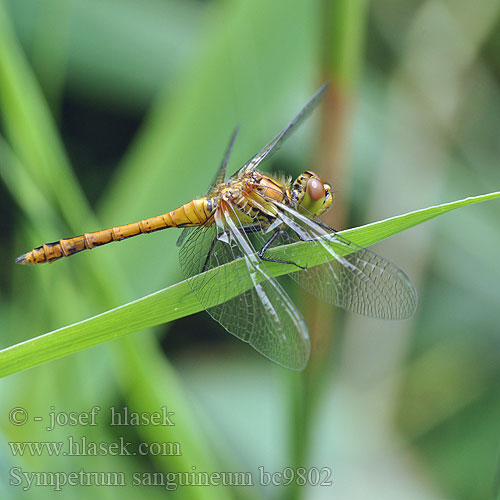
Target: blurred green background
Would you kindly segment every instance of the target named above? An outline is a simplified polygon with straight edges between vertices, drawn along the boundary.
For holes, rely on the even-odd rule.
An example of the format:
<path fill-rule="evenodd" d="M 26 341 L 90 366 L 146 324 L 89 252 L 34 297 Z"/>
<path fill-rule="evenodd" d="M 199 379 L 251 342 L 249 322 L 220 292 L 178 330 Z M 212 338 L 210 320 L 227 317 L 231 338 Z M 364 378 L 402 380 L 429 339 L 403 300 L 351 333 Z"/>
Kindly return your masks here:
<path fill-rule="evenodd" d="M 322 107 L 265 168 L 293 175 L 314 167 L 333 183 L 336 199 L 331 221 L 338 228 L 355 226 L 443 202 L 497 190 L 500 183 L 500 37 L 498 0 L 313 1 L 287 0 L 0 0 L 0 232 L 0 347 L 5 347 L 91 316 L 179 281 L 175 229 L 115 244 L 40 268 L 14 266 L 14 257 L 48 241 L 158 215 L 204 193 L 217 168 L 235 124 L 242 124 L 229 169 L 234 171 L 281 129 L 326 79 L 332 83 Z M 225 332 L 204 313 L 113 341 L 1 380 L 0 494 L 2 498 L 52 498 L 52 486 L 12 486 L 11 470 L 124 472 L 128 486 L 64 486 L 62 498 L 153 498 L 462 499 L 496 498 L 500 412 L 499 258 L 499 203 L 492 202 L 454 212 L 380 243 L 374 249 L 406 270 L 420 292 L 417 315 L 409 321 L 388 322 L 335 312 L 288 287 L 310 323 L 315 352 L 304 374 L 291 373 L 273 364 Z M 8 441 L 67 441 L 68 436 L 94 442 L 179 442 L 182 456 L 49 456 L 14 456 Z M 184 487 L 168 492 L 164 486 L 132 485 L 133 472 L 251 471 L 255 487 Z M 332 469 L 332 486 L 258 486 L 260 465 L 270 472 L 301 466 Z M 49 412 L 85 412 L 97 405 L 102 408 L 97 426 L 61 426 L 49 432 L 39 421 L 13 426 L 7 412 L 18 406 L 47 420 Z M 110 427 L 109 408 L 125 406 L 134 411 L 174 410 L 175 426 Z"/>

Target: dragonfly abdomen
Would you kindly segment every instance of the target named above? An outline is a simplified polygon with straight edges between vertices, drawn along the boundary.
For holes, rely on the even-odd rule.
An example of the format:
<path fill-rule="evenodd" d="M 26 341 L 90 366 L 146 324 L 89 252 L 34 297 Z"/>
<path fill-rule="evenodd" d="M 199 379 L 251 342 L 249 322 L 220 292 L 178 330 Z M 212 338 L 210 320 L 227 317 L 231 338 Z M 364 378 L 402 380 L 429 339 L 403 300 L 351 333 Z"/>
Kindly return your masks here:
<path fill-rule="evenodd" d="M 18 257 L 15 261 L 20 264 L 39 264 L 54 261 L 74 254 L 84 250 L 107 244 L 113 241 L 118 241 L 142 234 L 149 233 L 170 227 L 180 227 L 195 226 L 203 224 L 209 216 L 209 200 L 205 198 L 195 199 L 174 210 L 161 215 L 130 224 L 113 227 L 113 228 L 95 232 L 86 233 L 82 235 L 70 238 L 62 239 L 56 242 L 48 243 L 36 248 L 29 252 Z"/>
<path fill-rule="evenodd" d="M 164 215 L 170 217 L 170 227 L 181 227 L 198 226 L 204 224 L 211 215 L 214 207 L 214 201 L 204 196 L 203 198 L 195 199 Z"/>

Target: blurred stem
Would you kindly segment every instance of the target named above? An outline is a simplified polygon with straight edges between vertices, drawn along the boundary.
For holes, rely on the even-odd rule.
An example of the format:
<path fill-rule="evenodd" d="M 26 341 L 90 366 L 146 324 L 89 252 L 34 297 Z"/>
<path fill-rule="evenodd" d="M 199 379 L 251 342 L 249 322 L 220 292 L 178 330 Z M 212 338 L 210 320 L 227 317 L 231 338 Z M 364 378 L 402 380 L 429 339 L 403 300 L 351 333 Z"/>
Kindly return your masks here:
<path fill-rule="evenodd" d="M 326 179 L 335 179 L 339 177 L 341 168 L 345 163 L 348 128 L 352 111 L 353 96 L 355 92 L 362 55 L 367 4 L 366 0 L 323 0 L 323 33 L 322 76 L 321 81 L 330 81 L 330 87 L 326 95 L 323 109 L 321 133 L 316 162 L 316 167 Z M 340 226 L 345 220 L 343 207 L 339 207 L 338 200 L 334 209 L 327 214 L 326 218 L 333 227 Z"/>
<path fill-rule="evenodd" d="M 324 37 L 323 70 L 327 78 L 338 87 L 350 93 L 355 88 L 362 57 L 368 0 L 324 0 L 323 4 L 324 22 Z"/>
<path fill-rule="evenodd" d="M 85 223 L 97 225 L 72 169 L 49 109 L 44 99 L 40 88 L 26 60 L 15 35 L 3 1 L 0 0 L 0 104 L 2 124 L 5 128 L 5 134 L 15 153 L 44 194 L 57 205 L 61 214 L 71 229 L 84 227 Z"/>
<path fill-rule="evenodd" d="M 43 219 L 48 226 L 57 223 L 44 214 L 61 214 L 75 232 L 86 223 L 98 226 L 78 183 L 65 152 L 62 142 L 38 83 L 19 45 L 3 2 L 0 0 L 0 101 L 1 117 L 10 148 L 5 141 L 0 141 L 0 155 L 9 162 L 0 171 L 15 199 L 30 217 L 34 228 Z M 154 391 L 143 389 L 153 380 L 162 388 L 169 387 L 169 402 L 179 414 L 190 415 L 192 411 L 181 382 L 175 375 L 167 360 L 159 355 L 159 348 L 152 340 L 140 342 L 131 338 L 123 340 L 116 348 L 123 365 L 116 365 L 121 371 L 130 370 L 127 378 L 118 377 L 123 384 L 122 390 L 134 400 L 155 410 L 165 404 L 166 395 L 159 389 Z M 127 295 L 128 281 L 125 273 L 121 272 L 116 262 L 108 260 L 105 274 L 96 257 L 84 267 L 76 284 L 83 303 L 88 300 L 85 295 L 96 294 L 101 307 L 108 307 L 121 301 Z M 201 463 L 206 471 L 217 471 L 217 465 L 209 443 L 195 430 L 201 426 L 194 416 L 190 421 L 191 425 L 184 426 L 178 433 L 187 444 L 181 460 L 168 456 L 164 457 L 154 456 L 153 460 L 166 470 L 174 468 L 188 472 L 192 471 L 191 466 Z M 189 491 L 189 497 L 198 499 L 229 498 L 229 494 L 206 489 L 194 488 Z M 146 431 L 142 426 L 137 432 L 144 432 L 152 442 L 164 442 L 164 435 L 161 426 L 149 426 Z M 60 313 L 60 301 L 51 301 L 56 318 Z M 147 378 L 148 367 L 151 373 L 161 373 L 161 377 Z M 35 208 L 31 196 L 35 192 L 38 204 Z M 8 168 L 23 169 L 19 172 L 9 172 Z M 25 179 L 30 179 L 33 185 L 24 185 Z M 133 369 L 125 361 L 130 358 Z M 141 396 L 137 396 L 139 386 L 142 391 Z M 156 352 L 153 366 L 152 352 Z M 65 298 L 63 293 L 59 299 Z"/>
<path fill-rule="evenodd" d="M 33 64 L 54 117 L 59 117 L 60 113 L 61 100 L 66 74 L 68 54 L 69 24 L 73 0 L 47 0 L 40 9 L 35 28 L 32 50 Z"/>
<path fill-rule="evenodd" d="M 321 10 L 322 32 L 320 44 L 323 48 L 321 81 L 330 81 L 330 87 L 326 94 L 323 107 L 322 122 L 316 169 L 326 179 L 340 179 L 341 166 L 345 163 L 348 127 L 352 110 L 352 103 L 361 62 L 368 2 L 364 0 L 323 0 Z M 294 376 L 292 387 L 293 392 L 292 453 L 295 467 L 307 466 L 308 445 L 311 438 L 311 429 L 317 403 L 327 380 L 327 374 L 331 372 L 331 355 L 333 344 L 332 332 L 334 325 L 339 323 L 335 308 L 303 296 L 302 304 L 308 304 L 306 314 L 312 341 L 311 361 L 302 378 Z M 337 202 L 335 208 L 325 217 L 326 222 L 336 229 L 344 226 L 346 209 Z M 295 486 L 291 498 L 300 498 L 303 489 Z M 346 176 L 343 175 L 343 191 L 345 191 Z"/>

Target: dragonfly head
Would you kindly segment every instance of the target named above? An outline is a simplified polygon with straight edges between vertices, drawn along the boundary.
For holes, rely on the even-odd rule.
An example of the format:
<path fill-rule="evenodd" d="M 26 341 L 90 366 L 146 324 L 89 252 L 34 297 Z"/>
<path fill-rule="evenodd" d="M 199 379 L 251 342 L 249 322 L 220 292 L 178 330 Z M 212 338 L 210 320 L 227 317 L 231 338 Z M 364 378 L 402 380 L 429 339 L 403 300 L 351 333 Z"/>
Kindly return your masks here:
<path fill-rule="evenodd" d="M 319 175 L 311 171 L 306 171 L 297 178 L 292 187 L 292 199 L 297 203 L 297 208 L 301 207 L 314 215 L 318 216 L 325 212 L 331 205 L 333 201 L 333 195 L 331 186 L 323 181 Z"/>

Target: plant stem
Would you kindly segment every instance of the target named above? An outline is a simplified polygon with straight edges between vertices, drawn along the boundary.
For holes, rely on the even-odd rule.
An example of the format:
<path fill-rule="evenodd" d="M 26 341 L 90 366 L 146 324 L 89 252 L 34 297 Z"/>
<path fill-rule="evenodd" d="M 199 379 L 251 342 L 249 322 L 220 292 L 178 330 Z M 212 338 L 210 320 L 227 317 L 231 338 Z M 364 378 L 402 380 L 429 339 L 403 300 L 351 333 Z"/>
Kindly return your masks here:
<path fill-rule="evenodd" d="M 339 178 L 341 167 L 345 161 L 348 140 L 347 135 L 352 109 L 352 104 L 362 55 L 367 5 L 366 0 L 323 0 L 322 7 L 323 28 L 322 33 L 322 81 L 330 81 L 330 87 L 326 94 L 323 109 L 320 139 L 316 161 L 316 169 L 326 180 Z M 309 326 L 312 343 L 311 361 L 300 382 L 293 378 L 292 387 L 292 412 L 291 437 L 293 462 L 295 467 L 307 466 L 308 447 L 311 439 L 310 435 L 316 407 L 327 379 L 327 374 L 331 372 L 331 355 L 334 338 L 332 334 L 333 327 L 340 322 L 335 309 L 302 294 L 302 303 L 308 305 L 302 309 L 307 311 L 306 318 Z M 334 210 L 330 211 L 326 218 L 327 223 L 336 228 L 343 226 L 346 218 L 346 208 L 337 202 Z M 302 495 L 302 489 L 294 485 L 292 495 L 288 498 L 299 499 Z"/>

